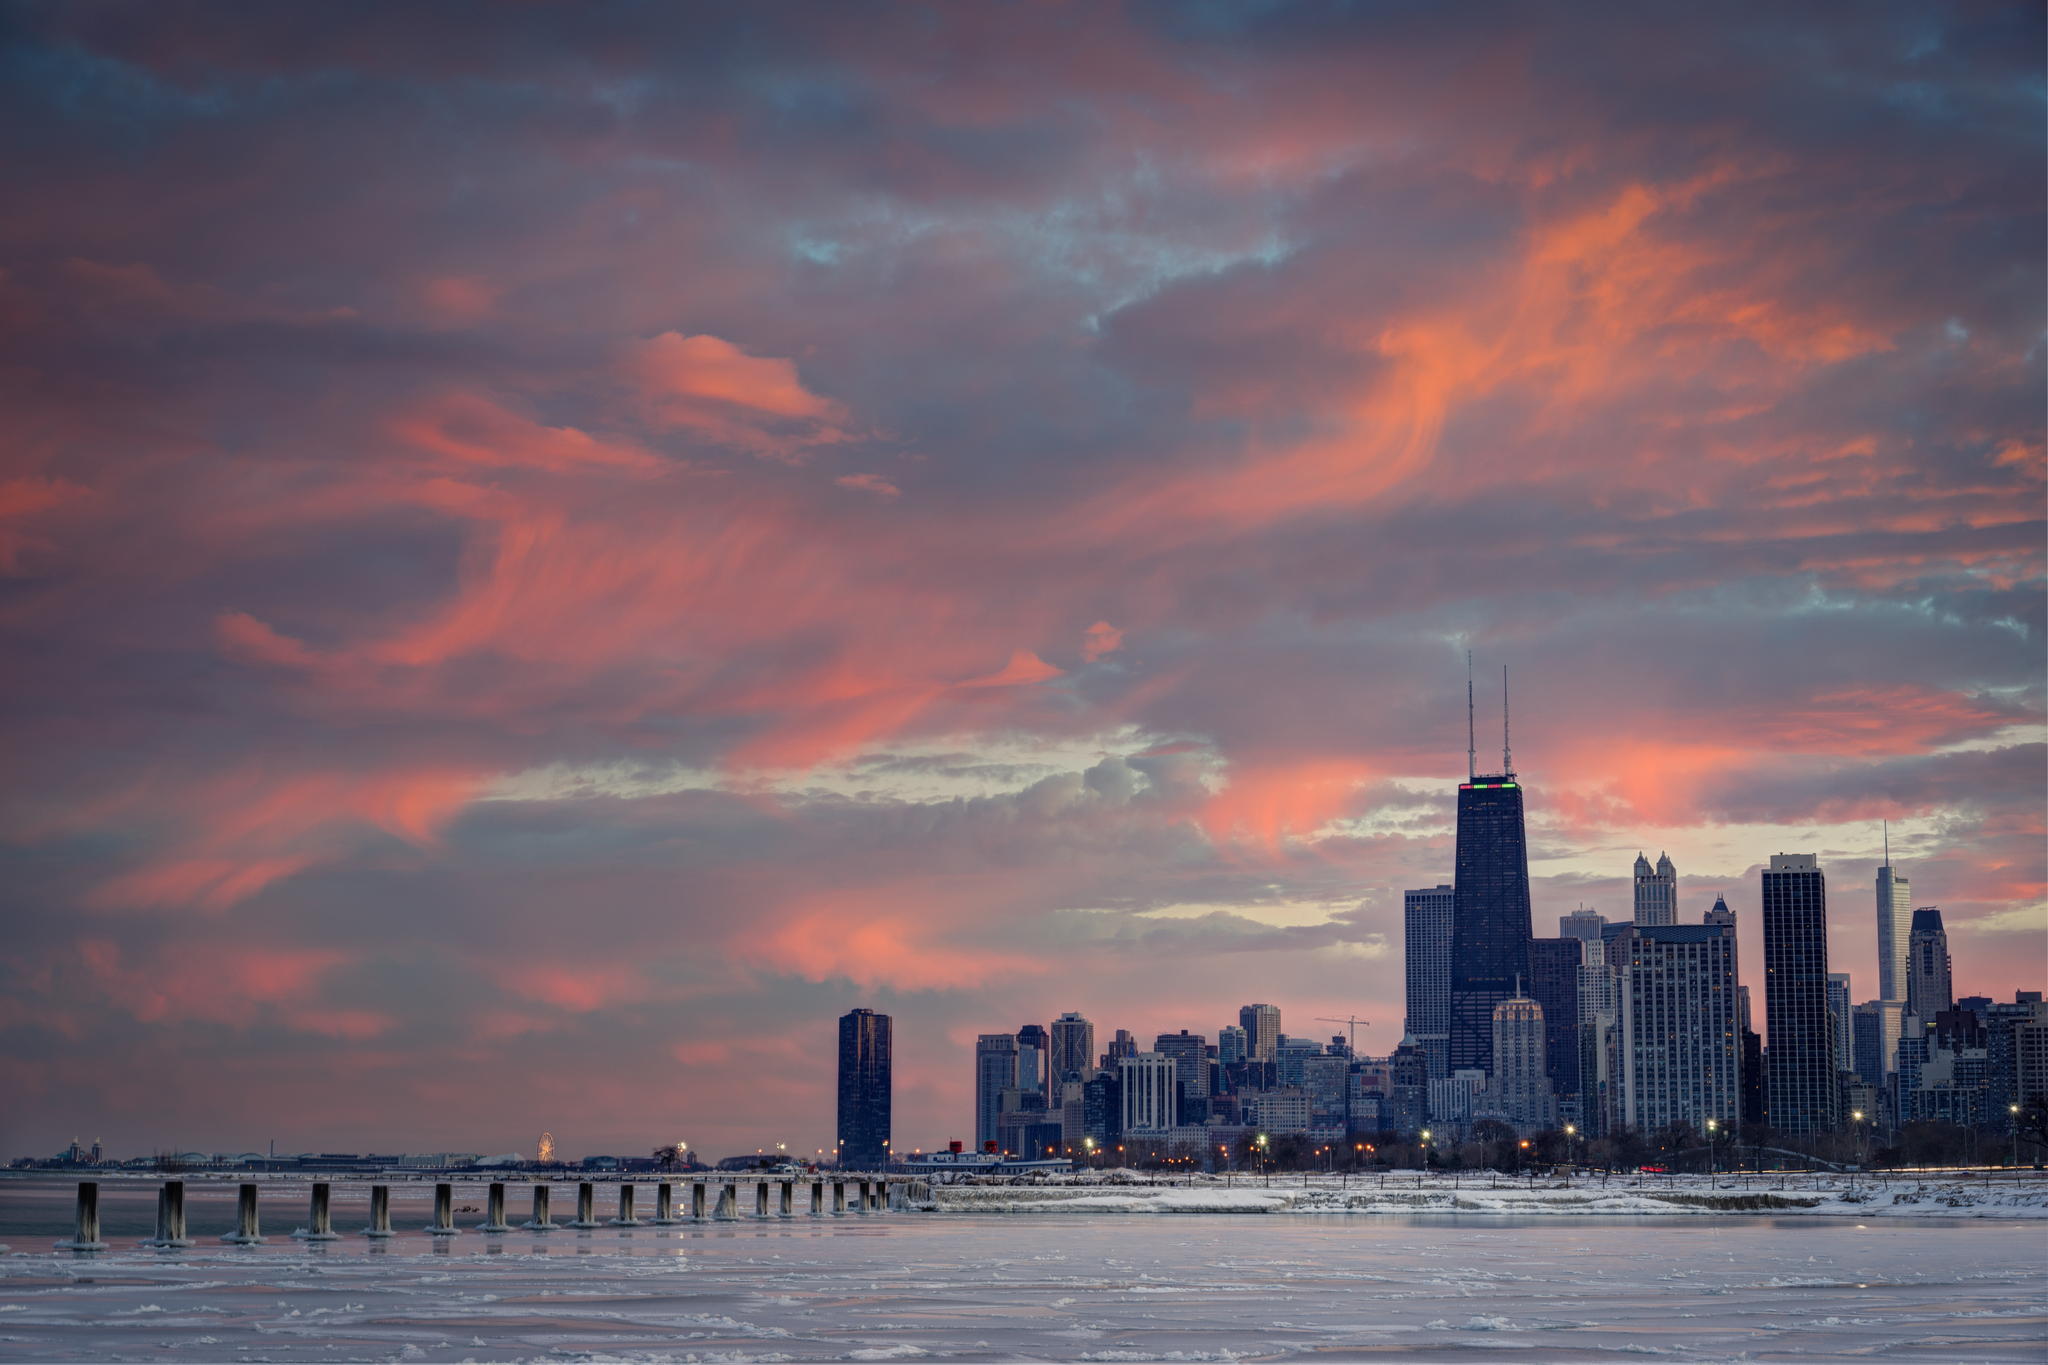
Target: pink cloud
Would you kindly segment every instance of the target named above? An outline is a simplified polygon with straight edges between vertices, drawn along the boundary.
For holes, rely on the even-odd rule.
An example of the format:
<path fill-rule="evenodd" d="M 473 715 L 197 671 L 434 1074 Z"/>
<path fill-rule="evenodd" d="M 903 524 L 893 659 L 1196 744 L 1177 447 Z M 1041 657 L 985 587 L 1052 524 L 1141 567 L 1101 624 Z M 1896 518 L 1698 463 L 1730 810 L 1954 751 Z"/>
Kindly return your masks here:
<path fill-rule="evenodd" d="M 799 378 L 795 363 L 787 359 L 752 355 L 718 337 L 666 332 L 628 349 L 624 370 L 639 392 L 650 420 L 662 428 L 686 430 L 713 441 L 783 458 L 795 458 L 808 446 L 847 440 L 849 415 L 843 405 L 809 391 Z"/>

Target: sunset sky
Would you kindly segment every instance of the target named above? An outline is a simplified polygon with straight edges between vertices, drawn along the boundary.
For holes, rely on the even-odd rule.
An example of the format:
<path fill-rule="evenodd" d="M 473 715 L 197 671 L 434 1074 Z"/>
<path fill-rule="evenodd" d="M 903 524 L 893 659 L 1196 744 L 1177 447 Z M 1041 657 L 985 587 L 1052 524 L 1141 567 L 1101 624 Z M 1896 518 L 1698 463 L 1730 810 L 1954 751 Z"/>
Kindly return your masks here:
<path fill-rule="evenodd" d="M 1944 908 L 1962 994 L 2048 986 L 2043 845 L 2043 22 L 2037 5 L 792 4 L 103 4 L 0 6 L 0 702 L 0 1157 L 102 1136 L 122 1155 L 160 1148 L 526 1151 L 549 1128 L 566 1154 L 830 1146 L 835 1016 L 858 1004 L 895 1016 L 897 1145 L 972 1138 L 972 1039 L 1078 1008 L 1108 1032 L 1215 1031 L 1249 1000 L 1280 1004 L 1287 1033 L 1326 1036 L 1351 1013 L 1370 1052 L 1400 1039 L 1402 888 L 1449 881 L 1467 649 L 1477 657 L 1481 763 L 1498 762 L 1500 666 L 1513 670 L 1515 761 L 1528 790 L 1537 933 L 1580 904 L 1623 918 L 1636 851 L 1676 860 L 1684 920 L 1726 893 L 1761 1005 L 1758 869 L 1773 851 L 1818 852 L 1829 877 L 1833 966 L 1873 996 L 1880 820 L 1918 904 Z"/>

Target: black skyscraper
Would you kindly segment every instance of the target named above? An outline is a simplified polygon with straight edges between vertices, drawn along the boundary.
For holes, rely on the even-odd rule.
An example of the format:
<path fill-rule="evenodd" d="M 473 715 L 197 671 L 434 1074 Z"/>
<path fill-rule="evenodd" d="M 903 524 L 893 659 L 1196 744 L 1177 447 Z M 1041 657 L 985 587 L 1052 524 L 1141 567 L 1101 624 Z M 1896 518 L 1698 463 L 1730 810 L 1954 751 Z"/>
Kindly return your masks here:
<path fill-rule="evenodd" d="M 1530 976 L 1531 909 L 1526 852 L 1522 790 L 1511 770 L 1495 775 L 1479 775 L 1459 787 L 1452 934 L 1451 1016 L 1449 1045 L 1450 1067 L 1492 1070 L 1492 1018 L 1494 1006 L 1516 994 L 1516 979 Z"/>
<path fill-rule="evenodd" d="M 1837 1126 L 1840 1063 L 1835 1055 L 1835 1025 L 1825 1000 L 1828 971 L 1825 881 L 1815 855 L 1775 854 L 1762 874 L 1762 918 L 1766 975 L 1766 1018 L 1769 1046 L 1765 1062 L 1765 1123 L 1781 1132 L 1800 1135 L 1832 1132 Z"/>
<path fill-rule="evenodd" d="M 1543 1007 L 1547 1065 L 1555 1095 L 1562 1104 L 1574 1104 L 1580 1099 L 1579 1004 L 1579 970 L 1585 959 L 1586 941 L 1575 938 L 1535 938 L 1530 941 L 1530 971 L 1525 991 Z"/>
<path fill-rule="evenodd" d="M 839 1163 L 842 1169 L 881 1171 L 887 1166 L 891 1127 L 892 1053 L 890 1016 L 858 1007 L 839 1019 L 838 1107 Z"/>
<path fill-rule="evenodd" d="M 1518 994 L 1530 973 L 1531 910 L 1524 825 L 1523 794 L 1514 770 L 1508 724 L 1507 673 L 1503 668 L 1503 761 L 1498 775 L 1477 774 L 1468 655 L 1468 778 L 1458 795 L 1451 956 L 1449 1068 L 1493 1070 L 1492 1012 L 1497 1004 Z"/>

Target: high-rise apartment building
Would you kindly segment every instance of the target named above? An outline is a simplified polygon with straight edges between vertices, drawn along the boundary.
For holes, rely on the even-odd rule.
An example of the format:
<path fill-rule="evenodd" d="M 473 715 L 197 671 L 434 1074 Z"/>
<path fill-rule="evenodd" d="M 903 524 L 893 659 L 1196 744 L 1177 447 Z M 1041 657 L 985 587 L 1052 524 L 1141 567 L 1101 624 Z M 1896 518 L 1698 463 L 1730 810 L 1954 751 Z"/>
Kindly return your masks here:
<path fill-rule="evenodd" d="M 890 1016 L 858 1007 L 839 1019 L 837 1130 L 840 1168 L 868 1171 L 885 1171 L 889 1158 L 892 1112 L 892 1049 Z"/>
<path fill-rule="evenodd" d="M 1505 1115 L 1508 1122 L 1525 1132 L 1551 1127 L 1556 1122 L 1557 1108 L 1549 1076 L 1544 1007 L 1528 996 L 1518 992 L 1496 1005 L 1491 1018 L 1493 1071 L 1486 1084 L 1487 1104 Z"/>
<path fill-rule="evenodd" d="M 1015 1088 L 1017 1083 L 1019 1048 L 1016 1036 L 1008 1033 L 979 1034 L 976 1049 L 976 1143 L 978 1148 L 986 1148 L 987 1144 L 998 1141 L 1003 1092 Z"/>
<path fill-rule="evenodd" d="M 1878 870 L 1875 883 L 1878 962 L 1878 999 L 1905 1002 L 1907 994 L 1910 899 L 1910 880 L 1897 874 L 1889 861 L 1887 828 L 1885 842 L 1885 860 Z M 1887 1072 L 1895 1069 L 1896 1060 L 1895 1056 L 1886 1059 Z"/>
<path fill-rule="evenodd" d="M 1766 1020 L 1769 1043 L 1765 1063 L 1764 1122 L 1782 1132 L 1798 1135 L 1831 1132 L 1838 1126 L 1838 1084 L 1834 1027 L 1827 1004 L 1826 880 L 1814 854 L 1774 854 L 1762 875 L 1761 901 L 1766 972 Z"/>
<path fill-rule="evenodd" d="M 1423 1052 L 1432 1080 L 1448 1074 L 1452 963 L 1453 886 L 1447 885 L 1404 891 L 1404 943 L 1406 1003 L 1405 1031 Z"/>
<path fill-rule="evenodd" d="M 1938 907 L 1920 907 L 1912 911 L 1908 953 L 1907 1013 L 1927 1023 L 1933 1022 L 1939 1013 L 1952 1007 L 1953 997 L 1950 957 L 1941 913 Z"/>
<path fill-rule="evenodd" d="M 1276 1061 L 1278 1044 L 1281 1028 L 1281 1013 L 1278 1007 L 1269 1004 L 1255 1003 L 1240 1007 L 1239 1024 L 1247 1034 L 1248 1060 L 1268 1063 Z"/>
<path fill-rule="evenodd" d="M 1172 1058 L 1157 1052 L 1142 1052 L 1120 1060 L 1118 1068 L 1122 1092 L 1122 1129 L 1127 1134 L 1163 1133 L 1177 1126 L 1176 1067 Z"/>
<path fill-rule="evenodd" d="M 1735 931 L 1731 925 L 1631 925 L 1623 927 L 1610 946 L 1610 959 L 1619 963 L 1622 1004 L 1622 1122 L 1647 1133 L 1682 1122 L 1704 1133 L 1709 1119 L 1731 1126 L 1741 1119 L 1741 1043 Z"/>
<path fill-rule="evenodd" d="M 1596 944 L 1601 941 L 1601 931 L 1606 922 L 1603 916 L 1591 910 L 1582 907 L 1560 918 L 1560 936 L 1588 941 Z"/>
<path fill-rule="evenodd" d="M 1176 1066 L 1176 1080 L 1184 1099 L 1206 1099 L 1210 1093 L 1207 1039 L 1183 1029 L 1176 1033 L 1157 1035 L 1153 1051 L 1172 1058 Z"/>
<path fill-rule="evenodd" d="M 1050 1082 L 1056 1089 L 1071 1075 L 1077 1075 L 1084 1080 L 1095 1071 L 1094 1025 L 1078 1012 L 1069 1011 L 1056 1018 L 1050 1026 Z"/>
<path fill-rule="evenodd" d="M 1607 960 L 1604 943 L 1589 943 L 1578 973 L 1578 1100 L 1576 1124 L 1588 1138 L 1605 1136 L 1622 1122 L 1623 1083 L 1620 976 Z"/>
<path fill-rule="evenodd" d="M 1493 1043 L 1492 1017 L 1495 1006 L 1517 994 L 1517 980 L 1528 976 L 1531 917 L 1522 787 L 1504 761 L 1502 773 L 1474 776 L 1458 790 L 1454 891 L 1449 1068 L 1491 1070 Z"/>
<path fill-rule="evenodd" d="M 1634 903 L 1633 922 L 1639 925 L 1671 925 L 1677 923 L 1676 880 L 1675 868 L 1667 854 L 1662 853 L 1654 868 L 1640 851 L 1634 866 Z"/>

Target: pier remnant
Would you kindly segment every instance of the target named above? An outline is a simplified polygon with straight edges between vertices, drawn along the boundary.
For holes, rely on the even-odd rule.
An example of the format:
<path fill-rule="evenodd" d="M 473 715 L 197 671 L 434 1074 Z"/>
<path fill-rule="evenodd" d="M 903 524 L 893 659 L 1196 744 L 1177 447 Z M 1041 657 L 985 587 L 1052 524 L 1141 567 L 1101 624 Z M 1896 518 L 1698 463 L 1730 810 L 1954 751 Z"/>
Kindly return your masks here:
<path fill-rule="evenodd" d="M 635 1194 L 636 1188 L 631 1182 L 622 1182 L 618 1190 L 617 1215 L 612 1221 L 614 1225 L 624 1227 L 635 1227 L 643 1225 L 635 1215 Z"/>
<path fill-rule="evenodd" d="M 675 1216 L 674 1203 L 674 1187 L 670 1182 L 657 1183 L 656 1190 L 655 1214 L 652 1221 L 657 1226 L 673 1225 L 680 1220 Z"/>
<path fill-rule="evenodd" d="M 331 1224 L 331 1184 L 327 1182 L 315 1182 L 310 1185 L 308 1223 L 306 1230 L 298 1235 L 305 1241 L 324 1241 L 337 1240 L 339 1235 L 333 1231 Z"/>
<path fill-rule="evenodd" d="M 525 1225 L 527 1229 L 538 1232 L 549 1232 L 559 1226 L 551 1221 L 550 1212 L 551 1187 L 545 1183 L 537 1182 L 533 1186 L 532 1205 L 532 1216 Z"/>
<path fill-rule="evenodd" d="M 594 1215 L 594 1188 L 592 1182 L 580 1182 L 578 1186 L 577 1203 L 577 1217 L 568 1226 L 578 1229 L 592 1229 L 600 1226 Z"/>
<path fill-rule="evenodd" d="M 107 1249 L 100 1236 L 99 1185 L 98 1181 L 80 1181 L 77 1188 L 74 1233 L 73 1239 L 56 1243 L 57 1250 L 96 1251 Z"/>
<path fill-rule="evenodd" d="M 237 1224 L 236 1231 L 223 1237 L 224 1242 L 239 1245 L 256 1245 L 265 1241 L 260 1232 L 258 1204 L 258 1185 L 253 1182 L 244 1182 L 239 1185 L 237 1207 Z"/>
<path fill-rule="evenodd" d="M 504 1182 L 489 1182 L 487 1195 L 486 1220 L 477 1230 L 487 1233 L 503 1233 L 512 1230 L 506 1222 L 506 1187 Z"/>
<path fill-rule="evenodd" d="M 370 1224 L 365 1230 L 365 1235 L 372 1238 L 388 1238 L 394 1236 L 390 1218 L 390 1189 L 388 1185 L 378 1184 L 370 1186 Z"/>
<path fill-rule="evenodd" d="M 453 1224 L 452 1184 L 447 1182 L 437 1182 L 434 1188 L 433 1222 L 427 1230 L 436 1236 L 454 1236 L 461 1230 Z"/>
<path fill-rule="evenodd" d="M 185 1188 L 183 1180 L 170 1180 L 163 1183 L 158 1192 L 156 1226 L 155 1234 L 144 1242 L 145 1246 L 172 1248 L 188 1247 L 193 1244 L 186 1234 Z"/>

